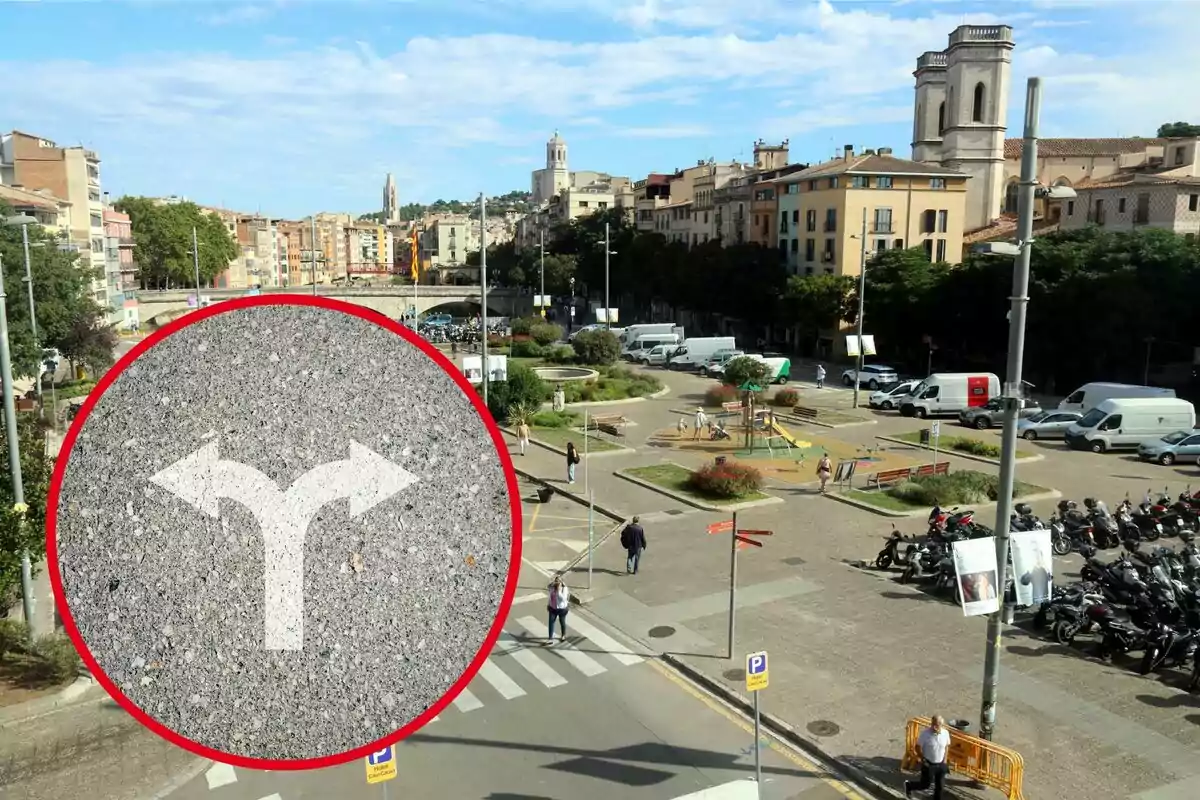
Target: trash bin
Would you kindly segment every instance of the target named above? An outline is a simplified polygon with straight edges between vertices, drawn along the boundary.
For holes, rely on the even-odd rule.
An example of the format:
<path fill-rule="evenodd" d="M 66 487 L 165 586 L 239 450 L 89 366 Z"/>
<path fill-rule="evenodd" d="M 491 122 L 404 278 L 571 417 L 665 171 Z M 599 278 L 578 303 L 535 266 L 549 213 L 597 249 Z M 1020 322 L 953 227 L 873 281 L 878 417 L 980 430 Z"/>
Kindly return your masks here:
<path fill-rule="evenodd" d="M 543 504 L 548 503 L 553 495 L 553 490 L 548 487 L 541 487 L 537 491 L 539 502 Z"/>
<path fill-rule="evenodd" d="M 718 466 L 722 466 L 726 464 L 726 456 L 717 456 L 715 459 L 715 464 Z"/>

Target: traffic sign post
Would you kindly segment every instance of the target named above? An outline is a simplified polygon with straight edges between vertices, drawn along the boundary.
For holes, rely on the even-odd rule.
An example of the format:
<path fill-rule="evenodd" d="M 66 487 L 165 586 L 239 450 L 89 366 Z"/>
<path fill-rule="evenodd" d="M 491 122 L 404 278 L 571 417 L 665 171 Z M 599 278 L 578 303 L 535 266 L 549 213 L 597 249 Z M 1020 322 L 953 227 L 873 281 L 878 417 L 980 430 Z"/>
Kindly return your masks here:
<path fill-rule="evenodd" d="M 761 775 L 760 720 L 760 708 L 759 693 L 769 685 L 768 656 L 766 650 L 746 655 L 746 689 L 753 697 L 754 721 L 754 747 L 756 783 L 760 799 L 762 783 Z"/>
<path fill-rule="evenodd" d="M 930 426 L 933 449 L 933 464 L 936 469 L 938 455 L 940 434 L 940 421 L 933 421 Z"/>
<path fill-rule="evenodd" d="M 736 625 L 737 557 L 738 550 L 748 547 L 763 547 L 762 543 L 750 537 L 768 536 L 773 535 L 773 531 L 761 530 L 737 530 L 737 512 L 735 511 L 731 519 L 707 525 L 707 534 L 713 535 L 727 532 L 731 534 L 731 550 L 729 596 L 728 635 L 728 657 L 731 661 L 734 656 Z"/>
<path fill-rule="evenodd" d="M 395 745 L 390 745 L 372 754 L 365 759 L 366 777 L 368 784 L 383 783 L 383 799 L 387 800 L 388 790 L 386 782 L 393 779 L 398 775 L 395 760 Z"/>

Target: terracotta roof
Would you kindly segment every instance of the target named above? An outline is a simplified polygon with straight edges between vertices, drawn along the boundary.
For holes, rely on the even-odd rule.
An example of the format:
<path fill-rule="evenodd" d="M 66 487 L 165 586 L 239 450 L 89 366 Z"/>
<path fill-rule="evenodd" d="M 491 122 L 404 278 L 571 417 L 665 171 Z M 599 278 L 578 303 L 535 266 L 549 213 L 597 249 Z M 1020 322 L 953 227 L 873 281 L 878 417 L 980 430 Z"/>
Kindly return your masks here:
<path fill-rule="evenodd" d="M 796 183 L 815 178 L 847 174 L 947 177 L 969 177 L 962 173 L 939 166 L 897 158 L 892 156 L 868 155 L 853 156 L 848 160 L 840 158 L 818 164 L 802 171 L 776 179 L 772 182 L 782 184 Z"/>
<path fill-rule="evenodd" d="M 1080 181 L 1072 187 L 1078 191 L 1085 190 L 1116 188 L 1130 186 L 1160 186 L 1169 185 L 1192 186 L 1200 186 L 1200 177 L 1185 175 L 1159 174 L 1130 171 L 1115 174 L 1101 179 Z"/>
<path fill-rule="evenodd" d="M 0 184 L 0 197 L 8 201 L 17 208 L 39 208 L 50 211 L 55 211 L 62 206 L 70 206 L 69 202 L 55 197 L 49 194 Z"/>
<path fill-rule="evenodd" d="M 1144 152 L 1147 147 L 1161 146 L 1171 140 L 1164 138 L 1148 138 L 1130 137 L 1128 138 L 1051 138 L 1038 140 L 1038 153 L 1040 157 L 1080 157 L 1113 156 Z M 1022 139 L 1005 139 L 1004 148 L 1005 158 L 1011 160 L 1020 159 L 1023 150 Z"/>

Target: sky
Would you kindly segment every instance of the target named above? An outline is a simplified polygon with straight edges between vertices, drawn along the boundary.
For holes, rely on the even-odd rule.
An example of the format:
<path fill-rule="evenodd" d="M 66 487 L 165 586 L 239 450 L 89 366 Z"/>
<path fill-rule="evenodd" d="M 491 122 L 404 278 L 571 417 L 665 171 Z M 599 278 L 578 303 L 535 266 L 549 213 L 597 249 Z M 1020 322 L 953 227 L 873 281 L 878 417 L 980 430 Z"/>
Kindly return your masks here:
<path fill-rule="evenodd" d="M 1025 79 L 1043 77 L 1042 137 L 1152 136 L 1163 121 L 1200 121 L 1200 84 L 1187 69 L 1200 16 L 1198 0 L 875 0 L 869 3 L 816 0 L 284 0 L 213 2 L 196 0 L 0 0 L 0 131 L 23 130 L 67 146 L 82 144 L 101 153 L 103 187 L 113 195 L 180 195 L 204 204 L 281 217 L 300 217 L 315 211 L 378 211 L 386 172 L 395 174 L 401 204 L 530 189 L 530 171 L 545 164 L 545 142 L 557 129 L 568 143 L 570 167 L 639 178 L 692 165 L 704 158 L 750 160 L 755 139 L 790 140 L 792 162 L 822 161 L 844 145 L 893 148 L 899 157 L 910 154 L 915 60 L 923 51 L 944 49 L 950 32 L 960 24 L 1010 24 L 1015 32 L 1008 135 L 1020 136 Z"/>

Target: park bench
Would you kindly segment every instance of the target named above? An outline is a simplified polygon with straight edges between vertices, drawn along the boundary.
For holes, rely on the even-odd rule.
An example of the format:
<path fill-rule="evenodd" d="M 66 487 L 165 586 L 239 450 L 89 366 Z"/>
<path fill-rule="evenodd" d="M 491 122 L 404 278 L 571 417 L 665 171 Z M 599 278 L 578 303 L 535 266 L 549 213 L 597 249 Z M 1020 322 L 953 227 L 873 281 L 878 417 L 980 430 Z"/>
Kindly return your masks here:
<path fill-rule="evenodd" d="M 795 416 L 804 420 L 815 421 L 819 416 L 819 410 L 800 406 L 796 406 L 791 409 L 791 413 Z"/>
<path fill-rule="evenodd" d="M 725 402 L 722 405 L 723 412 L 728 413 L 736 413 L 744 410 L 744 405 L 741 401 Z"/>
<path fill-rule="evenodd" d="M 26 412 L 35 411 L 37 404 L 35 399 L 22 397 L 15 400 L 15 410 L 18 412 Z"/>
<path fill-rule="evenodd" d="M 901 468 L 878 472 L 868 477 L 867 488 L 882 488 L 910 479 L 912 472 L 910 468 Z"/>
<path fill-rule="evenodd" d="M 609 435 L 615 438 L 620 438 L 624 437 L 624 429 L 628 421 L 626 418 L 620 415 L 597 415 L 589 418 L 588 425 L 588 430 L 595 430 Z"/>
<path fill-rule="evenodd" d="M 920 477 L 941 476 L 948 475 L 950 466 L 949 462 L 941 462 L 936 464 L 928 464 L 918 467 L 914 477 Z"/>

